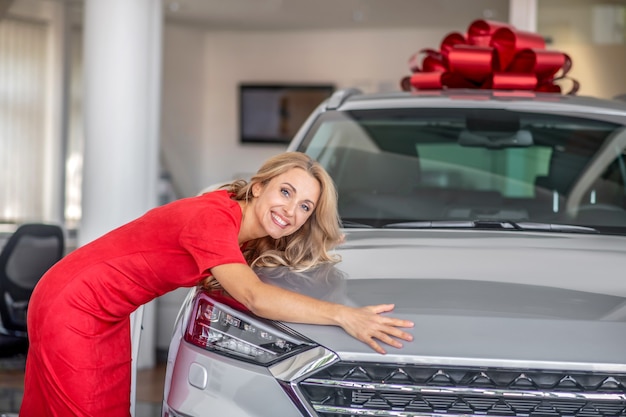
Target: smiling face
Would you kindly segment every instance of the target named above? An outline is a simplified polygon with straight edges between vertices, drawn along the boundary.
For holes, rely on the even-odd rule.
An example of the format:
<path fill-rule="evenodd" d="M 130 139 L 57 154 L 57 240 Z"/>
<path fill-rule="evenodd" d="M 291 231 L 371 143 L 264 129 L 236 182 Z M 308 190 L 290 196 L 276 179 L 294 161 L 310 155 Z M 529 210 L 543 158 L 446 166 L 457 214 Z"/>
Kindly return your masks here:
<path fill-rule="evenodd" d="M 311 216 L 319 199 L 321 190 L 319 182 L 310 174 L 301 168 L 293 168 L 275 177 L 264 186 L 258 183 L 252 186 L 253 199 L 246 215 L 252 217 L 254 224 L 249 224 L 254 230 L 249 230 L 253 238 L 261 237 L 268 235 L 275 239 L 289 235 L 297 231 Z"/>

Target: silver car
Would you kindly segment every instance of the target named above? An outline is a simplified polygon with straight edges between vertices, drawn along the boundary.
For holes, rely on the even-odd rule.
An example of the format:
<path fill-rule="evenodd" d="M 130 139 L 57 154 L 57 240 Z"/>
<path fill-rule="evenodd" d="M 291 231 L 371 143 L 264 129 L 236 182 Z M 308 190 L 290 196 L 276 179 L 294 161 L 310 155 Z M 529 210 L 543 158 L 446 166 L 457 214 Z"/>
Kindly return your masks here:
<path fill-rule="evenodd" d="M 352 305 L 395 303 L 393 315 L 414 321 L 414 340 L 381 356 L 337 327 L 274 322 L 254 316 L 224 294 L 193 289 L 179 313 L 169 352 L 163 404 L 163 416 L 294 417 L 386 416 L 401 417 L 483 416 L 566 417 L 624 417 L 626 412 L 626 103 L 554 94 L 456 90 L 379 95 L 347 90 L 337 92 L 311 115 L 288 149 L 303 151 L 320 161 L 336 181 L 346 242 L 337 250 L 343 262 L 299 274 L 281 268 L 258 270 L 262 280 L 316 297 Z"/>

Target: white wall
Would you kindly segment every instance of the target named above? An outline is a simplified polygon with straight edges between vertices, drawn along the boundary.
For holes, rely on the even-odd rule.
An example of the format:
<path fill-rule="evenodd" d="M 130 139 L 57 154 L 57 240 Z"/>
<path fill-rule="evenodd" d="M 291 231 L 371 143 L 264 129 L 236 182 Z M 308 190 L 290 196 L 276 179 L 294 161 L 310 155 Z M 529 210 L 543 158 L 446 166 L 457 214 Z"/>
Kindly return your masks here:
<path fill-rule="evenodd" d="M 454 29 L 424 30 L 385 30 L 258 32 L 210 31 L 167 24 L 164 36 L 163 138 L 162 142 L 168 167 L 175 180 L 175 187 L 186 195 L 193 195 L 207 185 L 253 173 L 265 159 L 286 149 L 283 145 L 239 144 L 237 88 L 240 82 L 332 83 L 339 87 L 360 87 L 365 91 L 398 90 L 400 78 L 409 74 L 408 57 L 423 47 L 438 47 L 443 35 Z"/>
<path fill-rule="evenodd" d="M 198 151 L 203 141 L 202 121 L 206 112 L 203 105 L 203 92 L 205 88 L 206 69 L 204 65 L 204 51 L 205 35 L 204 30 L 184 29 L 166 24 L 163 36 L 163 76 L 161 124 L 161 159 L 165 169 L 174 174 L 173 186 L 178 195 L 183 196 L 195 195 L 203 182 L 199 175 L 199 168 L 207 158 Z"/>
<path fill-rule="evenodd" d="M 547 48 L 567 53 L 572 59 L 573 64 L 569 76 L 581 83 L 578 95 L 588 95 L 607 98 L 626 93 L 626 78 L 623 74 L 626 67 L 626 26 L 624 26 L 626 3 L 608 2 L 597 0 L 572 2 L 568 0 L 552 0 L 548 3 L 539 3 L 542 8 L 538 18 L 538 30 L 541 34 L 550 38 L 552 42 Z M 598 10 L 612 5 L 615 9 L 607 11 L 615 13 L 615 21 L 604 21 L 605 15 L 600 22 L 593 19 Z M 567 14 L 563 13 L 563 7 L 567 7 Z M 570 84 L 562 83 L 568 90 Z M 613 38 L 612 42 L 605 38 Z"/>

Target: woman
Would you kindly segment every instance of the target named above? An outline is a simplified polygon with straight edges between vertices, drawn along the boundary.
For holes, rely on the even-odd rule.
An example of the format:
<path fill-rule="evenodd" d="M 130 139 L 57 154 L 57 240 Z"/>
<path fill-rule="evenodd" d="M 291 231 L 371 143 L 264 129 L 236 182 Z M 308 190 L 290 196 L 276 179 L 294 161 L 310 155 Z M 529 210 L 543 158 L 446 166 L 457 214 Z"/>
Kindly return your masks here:
<path fill-rule="evenodd" d="M 410 322 L 380 315 L 393 309 L 392 304 L 355 308 L 319 300 L 261 282 L 250 267 L 284 265 L 303 271 L 321 263 L 339 261 L 328 252 L 341 238 L 336 207 L 336 193 L 331 179 L 319 164 L 302 153 L 286 152 L 268 160 L 249 182 L 237 181 L 219 190 L 180 200 L 154 209 L 71 253 L 49 270 L 37 285 L 30 302 L 28 317 L 30 348 L 27 360 L 21 417 L 68 416 L 129 416 L 131 373 L 130 313 L 141 305 L 180 286 L 217 284 L 257 315 L 271 319 L 314 324 L 336 325 L 381 353 L 385 352 L 375 339 L 395 347 L 402 347 L 398 339 L 411 340 L 411 336 L 399 328 L 413 326 Z"/>

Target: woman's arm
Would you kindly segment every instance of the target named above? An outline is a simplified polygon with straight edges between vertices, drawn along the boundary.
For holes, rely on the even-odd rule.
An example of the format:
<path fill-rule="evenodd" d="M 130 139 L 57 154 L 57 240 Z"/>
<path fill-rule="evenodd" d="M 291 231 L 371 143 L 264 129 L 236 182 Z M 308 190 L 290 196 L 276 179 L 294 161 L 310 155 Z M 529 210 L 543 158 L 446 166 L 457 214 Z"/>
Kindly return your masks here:
<path fill-rule="evenodd" d="M 264 283 L 257 276 L 251 268 L 243 264 L 226 264 L 212 268 L 211 273 L 228 293 L 238 301 L 245 305 L 250 311 L 259 316 L 274 320 L 312 324 L 340 326 L 350 335 L 367 344 L 376 351 L 383 354 L 387 352 L 379 344 L 376 339 L 389 345 L 398 348 L 403 346 L 397 339 L 412 341 L 412 336 L 399 328 L 406 328 L 413 327 L 413 322 L 385 316 L 379 314 L 393 310 L 393 304 L 386 304 L 356 308 L 320 300 Z"/>

